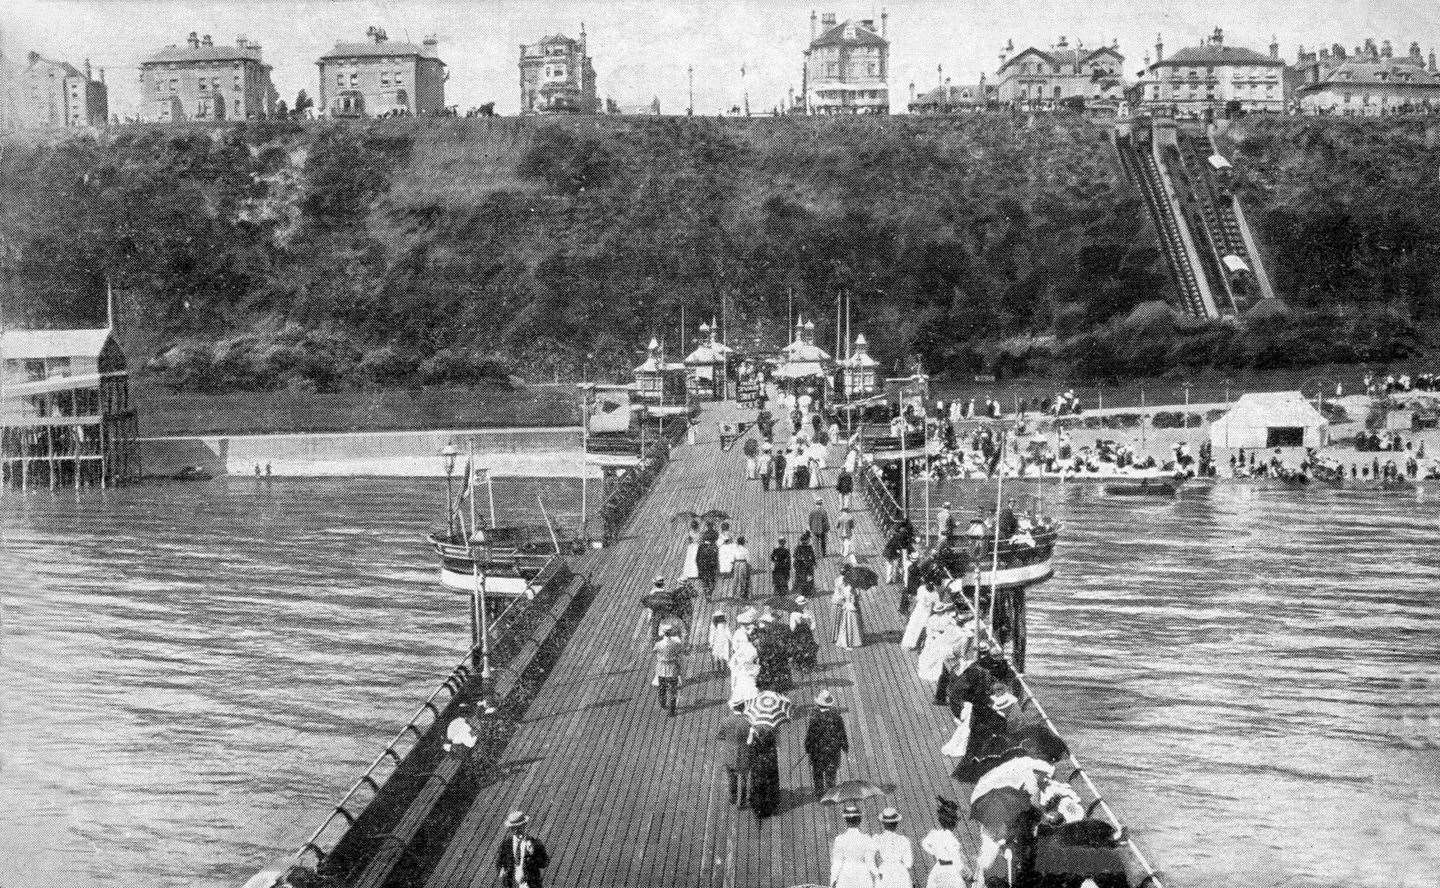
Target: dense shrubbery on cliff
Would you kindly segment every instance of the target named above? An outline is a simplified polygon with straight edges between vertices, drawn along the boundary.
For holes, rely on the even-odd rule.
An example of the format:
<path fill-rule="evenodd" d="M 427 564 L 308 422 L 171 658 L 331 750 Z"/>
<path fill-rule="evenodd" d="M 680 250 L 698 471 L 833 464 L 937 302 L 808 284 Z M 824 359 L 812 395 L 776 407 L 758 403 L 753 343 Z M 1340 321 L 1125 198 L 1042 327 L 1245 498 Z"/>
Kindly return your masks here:
<path fill-rule="evenodd" d="M 55 325 L 98 314 L 107 271 L 122 298 L 130 329 L 172 383 L 197 388 L 456 382 L 513 371 L 536 375 L 628 369 L 649 334 L 677 328 L 682 304 L 693 321 L 717 312 L 722 291 L 739 320 L 785 323 L 787 292 L 827 330 L 836 290 L 855 293 L 854 329 L 866 331 L 882 355 L 921 350 L 931 367 L 978 361 L 984 343 L 1020 332 L 1084 329 L 1126 312 L 1167 285 L 1134 199 L 1120 187 L 1100 133 L 1075 120 L 892 120 L 678 119 L 390 121 L 350 126 L 271 124 L 220 130 L 122 129 L 103 140 L 6 150 L 0 167 L 6 201 L 0 219 L 15 282 L 6 311 Z"/>
<path fill-rule="evenodd" d="M 40 146 L 6 145 L 0 160 L 0 259 L 8 268 L 5 316 L 52 325 L 94 321 L 107 273 L 120 296 L 132 344 L 170 384 L 192 389 L 458 384 L 503 377 L 625 373 L 652 332 L 669 331 L 673 349 L 682 304 L 693 321 L 717 312 L 722 292 L 742 327 L 759 320 L 783 327 L 788 292 L 820 324 L 819 341 L 830 341 L 835 291 L 855 294 L 854 324 L 885 358 L 918 351 L 932 370 L 977 368 L 996 359 L 996 343 L 1055 333 L 1060 343 L 1027 366 L 1123 376 L 1180 366 L 1260 367 L 1401 354 L 1436 309 L 1431 295 L 1440 222 L 1422 212 L 1439 194 L 1423 125 L 1250 122 L 1236 132 L 1246 199 L 1269 246 L 1277 284 L 1302 310 L 1241 325 L 1196 324 L 1135 307 L 1167 296 L 1170 285 L 1137 197 L 1119 184 L 1104 134 L 1075 119 L 986 117 L 950 119 L 638 119 L 381 121 L 350 125 L 272 123 L 217 130 L 123 128 L 104 138 Z"/>

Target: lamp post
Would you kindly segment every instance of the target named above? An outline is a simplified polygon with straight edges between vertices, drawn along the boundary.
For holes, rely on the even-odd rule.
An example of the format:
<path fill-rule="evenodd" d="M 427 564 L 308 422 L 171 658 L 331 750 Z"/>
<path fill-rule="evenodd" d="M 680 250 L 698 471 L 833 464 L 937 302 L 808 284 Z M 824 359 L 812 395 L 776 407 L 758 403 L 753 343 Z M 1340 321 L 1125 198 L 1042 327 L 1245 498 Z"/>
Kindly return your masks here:
<path fill-rule="evenodd" d="M 1231 398 L 1231 391 L 1233 384 L 1233 380 L 1229 378 L 1224 379 L 1225 393 L 1225 401 L 1227 408 L 1230 404 Z"/>
<path fill-rule="evenodd" d="M 1182 418 L 1183 428 L 1188 431 L 1188 419 L 1190 402 L 1191 382 L 1187 380 L 1182 383 L 1182 387 L 1184 395 L 1184 399 L 1185 411 Z"/>
<path fill-rule="evenodd" d="M 447 525 L 449 533 L 449 537 L 453 540 L 455 536 L 455 525 L 454 521 L 455 513 L 453 498 L 453 471 L 458 452 L 452 440 L 441 450 L 440 455 L 444 458 L 447 484 Z"/>

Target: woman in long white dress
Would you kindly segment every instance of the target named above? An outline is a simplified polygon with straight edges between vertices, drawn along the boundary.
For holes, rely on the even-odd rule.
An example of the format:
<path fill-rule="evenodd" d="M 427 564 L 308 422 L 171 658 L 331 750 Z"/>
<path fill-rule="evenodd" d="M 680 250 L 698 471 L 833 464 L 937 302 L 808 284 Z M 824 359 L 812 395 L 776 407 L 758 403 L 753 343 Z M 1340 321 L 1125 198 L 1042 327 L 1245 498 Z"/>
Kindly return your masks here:
<path fill-rule="evenodd" d="M 910 839 L 897 831 L 902 818 L 897 810 L 891 807 L 885 809 L 879 817 L 884 829 L 874 837 L 877 853 L 877 868 L 875 888 L 913 888 L 911 869 L 913 865 L 913 852 Z"/>
<path fill-rule="evenodd" d="M 717 611 L 713 614 L 709 634 L 708 643 L 712 655 L 720 665 L 722 669 L 727 669 L 732 647 L 732 636 L 727 617 L 723 611 Z"/>
<path fill-rule="evenodd" d="M 932 614 L 934 605 L 939 601 L 939 594 L 927 583 L 922 582 L 919 587 L 901 639 L 901 646 L 909 650 L 917 650 L 920 646 L 921 634 Z"/>
<path fill-rule="evenodd" d="M 722 522 L 718 543 L 719 570 L 720 576 L 730 576 L 733 571 L 735 552 L 734 536 L 731 531 L 729 522 Z"/>
<path fill-rule="evenodd" d="M 941 816 L 941 827 L 931 831 L 921 840 L 921 848 L 932 859 L 933 863 L 926 884 L 926 888 L 967 888 L 968 871 L 963 858 L 964 851 L 953 830 L 955 823 L 953 816 L 948 820 Z"/>
<path fill-rule="evenodd" d="M 925 625 L 926 640 L 917 661 L 917 675 L 932 687 L 938 682 L 946 660 L 960 641 L 960 628 L 954 618 L 954 606 L 943 602 L 936 602 L 932 607 L 932 613 Z"/>
<path fill-rule="evenodd" d="M 729 702 L 747 701 L 757 696 L 759 692 L 756 683 L 759 672 L 758 652 L 745 635 L 737 634 L 732 645 L 730 660 L 731 688 Z"/>
<path fill-rule="evenodd" d="M 845 587 L 838 619 L 839 624 L 836 643 L 837 647 L 848 650 L 862 647 L 864 643 L 863 631 L 857 595 L 853 587 L 847 584 Z"/>

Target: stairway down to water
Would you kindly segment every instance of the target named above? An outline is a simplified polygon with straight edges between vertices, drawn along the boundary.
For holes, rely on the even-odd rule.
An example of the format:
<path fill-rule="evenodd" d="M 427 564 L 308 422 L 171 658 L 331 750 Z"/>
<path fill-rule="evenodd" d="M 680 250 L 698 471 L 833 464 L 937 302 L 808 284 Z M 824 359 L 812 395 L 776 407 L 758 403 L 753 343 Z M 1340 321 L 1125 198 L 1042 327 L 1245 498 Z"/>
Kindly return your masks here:
<path fill-rule="evenodd" d="M 1192 260 L 1190 250 L 1182 233 L 1161 171 L 1153 156 L 1149 142 L 1138 140 L 1133 136 L 1117 136 L 1115 144 L 1126 174 L 1141 192 L 1172 274 L 1181 302 L 1180 309 L 1199 317 L 1210 317 L 1216 314 L 1208 306 L 1208 286 Z"/>

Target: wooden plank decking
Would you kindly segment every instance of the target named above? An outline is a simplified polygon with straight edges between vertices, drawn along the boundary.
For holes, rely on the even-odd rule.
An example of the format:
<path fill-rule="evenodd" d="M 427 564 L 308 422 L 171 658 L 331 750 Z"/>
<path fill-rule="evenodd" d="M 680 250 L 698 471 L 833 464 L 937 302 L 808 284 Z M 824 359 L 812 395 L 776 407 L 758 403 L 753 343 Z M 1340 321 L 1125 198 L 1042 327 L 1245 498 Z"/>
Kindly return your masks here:
<path fill-rule="evenodd" d="M 867 804 L 867 829 L 878 830 L 878 808 L 892 803 L 907 817 L 901 829 L 917 843 L 915 875 L 922 884 L 927 865 L 917 839 L 934 826 L 935 795 L 943 793 L 965 802 L 938 749 L 953 727 L 948 710 L 933 706 L 914 669 L 914 656 L 897 645 L 903 625 L 894 589 L 882 586 L 862 596 L 866 646 L 848 653 L 833 646 L 837 629 L 828 595 L 818 595 L 813 608 L 821 650 L 817 674 L 796 677 L 797 720 L 781 730 L 781 813 L 763 822 L 728 804 L 714 733 L 726 711 L 729 683 L 704 647 L 711 612 L 722 607 L 733 621 L 739 608 L 722 579 L 715 603 L 698 602 L 690 636 L 696 643 L 681 692 L 679 717 L 667 719 L 656 704 L 646 614 L 637 602 L 657 574 L 679 575 L 687 527 L 670 519 L 679 510 L 723 509 L 735 517 L 735 530 L 746 535 L 754 571 L 752 597 L 769 595 L 768 554 L 779 532 L 798 537 L 818 492 L 835 521 L 840 509 L 829 468 L 822 491 L 761 491 L 758 482 L 745 482 L 741 444 L 723 453 L 716 444 L 716 422 L 751 417 L 729 403 L 709 406 L 700 425 L 697 445 L 681 446 L 615 546 L 588 554 L 577 567 L 599 588 L 596 597 L 509 745 L 496 777 L 482 789 L 428 880 L 434 888 L 492 885 L 494 852 L 508 811 L 523 808 L 551 852 L 548 886 L 689 886 L 757 888 L 827 883 L 829 839 L 840 829 L 836 809 L 815 803 L 801 743 L 811 700 L 821 687 L 830 688 L 840 700 L 853 745 L 839 779 L 863 778 L 899 786 L 892 799 Z M 879 531 L 855 496 L 856 552 L 862 563 L 881 568 Z M 817 589 L 828 590 L 841 563 L 833 533 L 831 553 L 817 569 Z M 962 822 L 961 838 L 972 858 L 978 836 Z"/>

